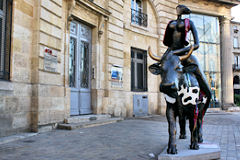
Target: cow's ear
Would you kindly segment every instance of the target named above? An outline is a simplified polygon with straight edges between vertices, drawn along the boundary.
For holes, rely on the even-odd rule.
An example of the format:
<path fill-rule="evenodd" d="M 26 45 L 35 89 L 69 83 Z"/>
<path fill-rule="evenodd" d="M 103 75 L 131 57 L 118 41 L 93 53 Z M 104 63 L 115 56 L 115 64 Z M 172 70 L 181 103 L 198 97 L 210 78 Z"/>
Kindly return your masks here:
<path fill-rule="evenodd" d="M 160 63 L 157 63 L 153 64 L 149 66 L 149 70 L 152 74 L 157 75 L 161 74 L 162 70 L 160 66 Z"/>
<path fill-rule="evenodd" d="M 183 71 L 184 73 L 195 72 L 197 70 L 198 66 L 195 64 L 190 64 L 188 65 L 183 67 Z"/>

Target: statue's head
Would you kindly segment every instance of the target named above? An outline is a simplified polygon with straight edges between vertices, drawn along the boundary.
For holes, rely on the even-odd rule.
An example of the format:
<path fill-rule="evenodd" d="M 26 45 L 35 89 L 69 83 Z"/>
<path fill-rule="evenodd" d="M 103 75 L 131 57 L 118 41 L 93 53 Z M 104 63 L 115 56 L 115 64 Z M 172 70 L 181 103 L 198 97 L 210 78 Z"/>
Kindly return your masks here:
<path fill-rule="evenodd" d="M 190 14 L 191 12 L 191 11 L 187 6 L 183 5 L 178 5 L 176 8 L 177 12 L 177 15 Z"/>

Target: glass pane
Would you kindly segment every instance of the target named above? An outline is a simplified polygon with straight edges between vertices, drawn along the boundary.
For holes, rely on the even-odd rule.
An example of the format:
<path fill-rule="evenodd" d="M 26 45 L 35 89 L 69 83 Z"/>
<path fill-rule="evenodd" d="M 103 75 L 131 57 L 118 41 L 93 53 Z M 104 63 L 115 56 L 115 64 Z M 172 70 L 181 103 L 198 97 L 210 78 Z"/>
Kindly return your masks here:
<path fill-rule="evenodd" d="M 134 64 L 134 62 L 131 62 L 131 88 L 134 89 L 135 89 L 135 82 L 134 84 L 135 79 L 134 74 L 135 76 L 134 67 L 135 69 Z"/>
<path fill-rule="evenodd" d="M 240 66 L 240 56 L 237 56 L 237 65 Z"/>
<path fill-rule="evenodd" d="M 213 72 L 215 72 L 217 70 L 216 61 L 212 60 L 213 61 L 209 61 L 209 65 L 207 66 L 209 66 L 208 71 Z M 211 59 L 211 58 L 210 57 L 210 59 Z"/>
<path fill-rule="evenodd" d="M 77 34 L 77 24 L 75 23 L 71 23 L 70 26 L 70 33 L 73 34 Z"/>
<path fill-rule="evenodd" d="M 3 0 L 0 0 L 0 10 L 3 10 Z"/>
<path fill-rule="evenodd" d="M 131 9 L 134 9 L 135 5 L 133 4 L 135 4 L 134 0 L 131 0 Z"/>
<path fill-rule="evenodd" d="M 237 63 L 238 57 L 236 56 L 234 56 L 234 64 L 237 65 Z"/>
<path fill-rule="evenodd" d="M 199 54 L 204 55 L 205 53 L 205 48 L 203 47 L 205 47 L 204 43 L 200 43 L 199 46 L 199 47 L 195 52 L 194 50 L 194 54 L 196 51 L 198 55 Z"/>
<path fill-rule="evenodd" d="M 204 72 L 205 68 L 205 62 L 204 58 L 205 60 L 205 55 L 197 55 L 197 57 L 201 70 L 203 70 Z"/>
<path fill-rule="evenodd" d="M 3 74 L 2 71 L 3 73 L 4 67 L 3 67 L 4 65 L 3 61 L 4 63 L 3 58 L 4 60 L 3 56 L 4 57 L 2 49 L 3 48 L 2 45 L 3 45 L 2 42 L 2 37 L 3 39 L 2 34 L 2 19 L 0 16 L 0 79 Z"/>
<path fill-rule="evenodd" d="M 81 84 L 81 88 L 89 88 L 89 44 L 85 42 L 82 42 L 81 45 L 81 56 L 80 61 L 81 59 L 80 66 L 80 70 Z"/>
<path fill-rule="evenodd" d="M 219 23 L 219 19 L 216 17 L 215 16 L 216 30 L 215 35 L 216 39 L 216 43 L 220 43 L 220 33 L 219 26 L 220 28 Z"/>
<path fill-rule="evenodd" d="M 193 22 L 197 30 L 199 39 L 200 41 L 204 41 L 204 28 L 203 21 L 203 17 L 202 15 L 192 14 L 191 13 L 190 18 Z"/>
<path fill-rule="evenodd" d="M 143 64 L 141 63 L 137 63 L 137 82 L 138 84 L 137 85 L 138 89 L 143 89 Z"/>
<path fill-rule="evenodd" d="M 89 39 L 90 37 L 90 32 L 89 28 L 83 25 L 81 25 L 80 32 L 82 38 Z"/>
<path fill-rule="evenodd" d="M 140 12 L 142 12 L 142 4 L 141 0 L 136 0 L 136 10 Z"/>
<path fill-rule="evenodd" d="M 205 47 L 206 45 L 206 50 L 205 51 L 207 55 L 215 55 L 216 57 L 217 53 L 217 48 L 215 44 L 206 44 Z M 212 58 L 212 60 L 213 60 L 213 59 Z"/>
<path fill-rule="evenodd" d="M 197 56 L 198 61 L 202 70 L 204 70 L 205 64 L 205 59 L 204 61 L 205 57 L 204 45 L 205 47 L 204 43 L 200 43 L 199 48 L 198 50 L 194 51 L 194 53 L 193 54 Z"/>
<path fill-rule="evenodd" d="M 139 59 L 143 59 L 143 54 L 141 53 L 137 53 L 137 58 Z"/>
<path fill-rule="evenodd" d="M 69 53 L 70 51 L 69 56 L 69 86 L 72 87 L 76 87 L 75 82 L 75 62 L 76 46 L 76 39 L 72 38 L 70 38 L 70 49 Z"/>
<path fill-rule="evenodd" d="M 131 51 L 131 58 L 132 58 L 136 57 L 134 55 L 134 51 Z"/>
<path fill-rule="evenodd" d="M 217 42 L 217 38 L 216 34 L 217 32 L 216 19 L 215 17 L 205 16 L 204 17 L 204 28 L 205 42 L 210 42 L 215 43 Z"/>
<path fill-rule="evenodd" d="M 238 48 L 238 38 L 236 37 L 234 37 L 233 42 L 233 46 L 234 48 Z"/>

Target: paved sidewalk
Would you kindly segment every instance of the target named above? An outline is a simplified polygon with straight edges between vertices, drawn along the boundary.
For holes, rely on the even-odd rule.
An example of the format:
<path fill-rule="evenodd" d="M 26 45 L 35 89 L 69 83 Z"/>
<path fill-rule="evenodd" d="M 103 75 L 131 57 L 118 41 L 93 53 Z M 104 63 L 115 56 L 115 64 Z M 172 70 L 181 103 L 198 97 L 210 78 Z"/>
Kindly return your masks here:
<path fill-rule="evenodd" d="M 85 128 L 71 131 L 66 131 L 58 130 L 40 134 L 20 140 L 0 145 L 0 160 L 150 160 L 157 159 L 155 158 L 151 158 L 152 154 L 157 155 L 167 146 L 168 140 L 167 124 L 165 116 L 154 116 L 152 117 L 134 119 L 130 119 L 117 123 L 101 126 L 89 128 Z M 208 113 L 205 118 L 204 129 L 204 140 L 213 143 L 219 143 L 222 150 L 222 159 L 231 160 L 235 160 L 240 159 L 240 113 L 238 112 L 232 113 L 220 112 L 218 113 Z M 190 138 L 188 128 L 188 138 Z"/>

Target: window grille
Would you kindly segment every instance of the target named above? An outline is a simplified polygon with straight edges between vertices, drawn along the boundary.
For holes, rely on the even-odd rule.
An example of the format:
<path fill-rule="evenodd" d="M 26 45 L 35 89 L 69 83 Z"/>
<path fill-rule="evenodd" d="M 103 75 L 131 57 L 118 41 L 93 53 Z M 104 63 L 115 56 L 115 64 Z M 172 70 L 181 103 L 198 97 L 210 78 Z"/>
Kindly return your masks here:
<path fill-rule="evenodd" d="M 5 79 L 5 80 L 9 79 L 10 65 L 10 51 L 11 33 L 11 26 L 12 8 L 12 1 L 10 0 L 0 0 L 0 79 Z"/>
<path fill-rule="evenodd" d="M 142 0 L 131 0 L 131 22 L 139 25 L 145 27 L 147 27 L 148 21 L 147 22 L 148 17 L 147 14 L 143 13 L 143 9 L 147 6 L 144 7 L 143 2 Z"/>
<path fill-rule="evenodd" d="M 147 52 L 145 51 L 133 48 L 131 50 L 131 90 L 133 91 L 137 91 L 141 92 L 143 91 L 147 91 Z"/>
<path fill-rule="evenodd" d="M 146 27 L 147 27 L 148 21 L 147 20 L 147 16 L 148 18 L 147 14 L 142 13 L 139 11 L 132 9 L 131 10 L 131 22 L 134 23 L 135 23 L 141 26 Z"/>

